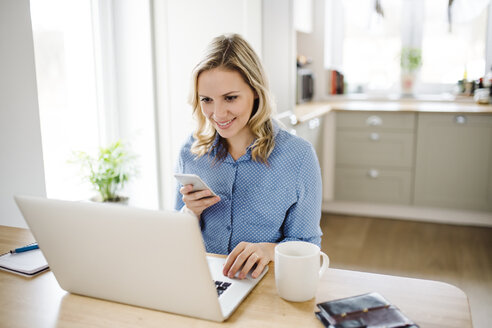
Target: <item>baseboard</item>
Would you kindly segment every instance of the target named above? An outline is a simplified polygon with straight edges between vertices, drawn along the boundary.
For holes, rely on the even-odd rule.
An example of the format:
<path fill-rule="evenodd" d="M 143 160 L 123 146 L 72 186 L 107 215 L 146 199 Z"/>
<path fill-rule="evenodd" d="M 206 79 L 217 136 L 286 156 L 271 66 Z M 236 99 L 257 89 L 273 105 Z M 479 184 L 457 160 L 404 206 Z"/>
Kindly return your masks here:
<path fill-rule="evenodd" d="M 403 205 L 377 204 L 357 202 L 333 201 L 324 201 L 322 207 L 323 212 L 331 213 L 372 217 L 388 218 L 430 222 L 463 225 L 483 226 L 492 227 L 492 212 L 487 212 L 469 211 L 449 209 L 425 207 L 407 206 Z"/>

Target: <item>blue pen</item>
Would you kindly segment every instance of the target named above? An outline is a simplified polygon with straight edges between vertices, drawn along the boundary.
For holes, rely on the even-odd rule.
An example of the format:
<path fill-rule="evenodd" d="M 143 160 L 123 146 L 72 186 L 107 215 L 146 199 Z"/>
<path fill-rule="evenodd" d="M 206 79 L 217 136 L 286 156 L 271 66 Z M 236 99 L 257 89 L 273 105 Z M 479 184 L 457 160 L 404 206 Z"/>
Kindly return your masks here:
<path fill-rule="evenodd" d="M 34 244 L 30 245 L 18 248 L 15 249 L 10 251 L 11 254 L 18 253 L 26 252 L 27 251 L 34 250 L 39 248 L 38 244 Z"/>

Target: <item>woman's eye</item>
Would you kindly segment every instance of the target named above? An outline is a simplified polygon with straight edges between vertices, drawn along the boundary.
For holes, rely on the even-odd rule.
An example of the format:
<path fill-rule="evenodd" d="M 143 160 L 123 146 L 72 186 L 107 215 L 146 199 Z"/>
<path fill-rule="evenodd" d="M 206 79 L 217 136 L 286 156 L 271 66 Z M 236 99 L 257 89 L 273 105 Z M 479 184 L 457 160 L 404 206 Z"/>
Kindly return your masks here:
<path fill-rule="evenodd" d="M 213 100 L 210 98 L 209 98 L 203 97 L 205 98 L 201 98 L 200 101 L 204 103 L 209 103 Z"/>
<path fill-rule="evenodd" d="M 226 101 L 231 102 L 235 100 L 235 98 L 236 100 L 238 96 L 236 95 L 234 96 L 226 96 L 225 99 Z"/>

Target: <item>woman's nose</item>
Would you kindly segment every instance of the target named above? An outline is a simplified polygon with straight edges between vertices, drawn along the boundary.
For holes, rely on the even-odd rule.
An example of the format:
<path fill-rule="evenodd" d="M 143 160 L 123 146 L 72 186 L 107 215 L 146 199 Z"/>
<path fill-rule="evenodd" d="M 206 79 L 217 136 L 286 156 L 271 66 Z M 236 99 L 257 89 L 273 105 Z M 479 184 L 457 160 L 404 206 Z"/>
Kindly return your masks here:
<path fill-rule="evenodd" d="M 214 110 L 214 115 L 216 119 L 225 118 L 227 118 L 227 109 L 225 104 L 217 102 L 215 105 Z"/>

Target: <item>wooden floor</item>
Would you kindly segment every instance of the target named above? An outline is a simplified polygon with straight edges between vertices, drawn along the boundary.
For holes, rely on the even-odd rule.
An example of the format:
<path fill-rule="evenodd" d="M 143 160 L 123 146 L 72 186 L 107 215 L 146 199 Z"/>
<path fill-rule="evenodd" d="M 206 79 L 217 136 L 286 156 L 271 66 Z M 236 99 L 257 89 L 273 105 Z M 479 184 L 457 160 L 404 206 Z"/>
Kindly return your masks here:
<path fill-rule="evenodd" d="M 470 227 L 408 221 L 370 218 L 323 214 L 321 225 L 323 232 L 322 249 L 330 258 L 330 267 L 442 281 L 452 284 L 462 289 L 469 297 L 474 328 L 492 327 L 492 228 Z"/>

